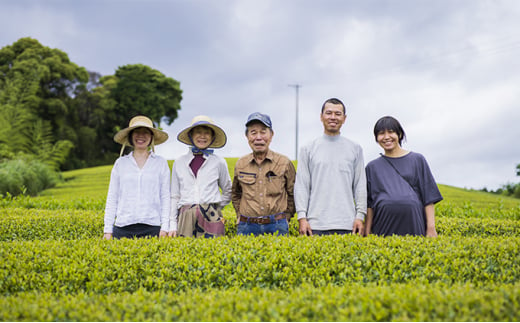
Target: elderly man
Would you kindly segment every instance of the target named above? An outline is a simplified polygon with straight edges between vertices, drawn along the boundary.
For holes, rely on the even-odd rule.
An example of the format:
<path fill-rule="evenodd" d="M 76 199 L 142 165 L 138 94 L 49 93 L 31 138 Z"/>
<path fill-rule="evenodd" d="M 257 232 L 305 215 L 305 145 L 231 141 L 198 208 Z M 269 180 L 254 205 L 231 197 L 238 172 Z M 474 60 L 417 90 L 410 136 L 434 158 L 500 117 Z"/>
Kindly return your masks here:
<path fill-rule="evenodd" d="M 252 152 L 238 160 L 235 166 L 234 177 L 232 187 L 232 203 L 236 211 L 238 223 L 237 231 L 238 235 L 250 235 L 271 234 L 288 235 L 288 222 L 295 212 L 293 189 L 296 174 L 294 166 L 288 158 L 269 149 L 270 144 L 274 134 L 270 116 L 256 112 L 250 115 L 247 120 L 245 133 Z"/>
<path fill-rule="evenodd" d="M 298 172 L 295 185 L 295 196 L 296 210 L 298 214 L 299 232 L 302 235 L 342 234 L 351 233 L 363 234 L 364 224 L 363 222 L 367 211 L 367 196 L 366 177 L 364 169 L 363 151 L 360 145 L 342 136 L 340 130 L 346 119 L 346 112 L 345 105 L 338 99 L 332 98 L 325 101 L 322 107 L 320 118 L 324 128 L 324 134 L 302 148 L 298 162 Z"/>

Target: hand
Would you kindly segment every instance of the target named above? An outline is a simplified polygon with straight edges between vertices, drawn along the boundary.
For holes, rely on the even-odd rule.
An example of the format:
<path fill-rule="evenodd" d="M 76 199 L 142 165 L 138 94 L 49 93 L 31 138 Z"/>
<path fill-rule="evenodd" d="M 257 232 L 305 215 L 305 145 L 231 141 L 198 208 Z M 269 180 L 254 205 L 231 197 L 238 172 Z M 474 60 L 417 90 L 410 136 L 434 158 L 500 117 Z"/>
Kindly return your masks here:
<path fill-rule="evenodd" d="M 435 227 L 431 228 L 427 228 L 426 233 L 426 237 L 432 237 L 434 238 L 438 236 L 436 231 Z"/>
<path fill-rule="evenodd" d="M 298 220 L 299 226 L 299 231 L 300 235 L 310 236 L 314 235 L 312 233 L 312 230 L 309 223 L 308 223 L 307 219 L 303 218 Z"/>
<path fill-rule="evenodd" d="M 352 233 L 353 234 L 363 235 L 364 233 L 364 226 L 363 221 L 362 221 L 359 219 L 355 219 L 353 224 L 353 228 Z"/>
<path fill-rule="evenodd" d="M 165 237 L 169 236 L 168 235 L 168 232 L 161 230 L 160 231 L 159 236 L 160 238 Z"/>
<path fill-rule="evenodd" d="M 112 239 L 112 233 L 104 233 L 103 239 L 110 240 Z"/>
<path fill-rule="evenodd" d="M 177 235 L 177 231 L 172 231 L 168 232 L 168 237 L 176 237 Z"/>

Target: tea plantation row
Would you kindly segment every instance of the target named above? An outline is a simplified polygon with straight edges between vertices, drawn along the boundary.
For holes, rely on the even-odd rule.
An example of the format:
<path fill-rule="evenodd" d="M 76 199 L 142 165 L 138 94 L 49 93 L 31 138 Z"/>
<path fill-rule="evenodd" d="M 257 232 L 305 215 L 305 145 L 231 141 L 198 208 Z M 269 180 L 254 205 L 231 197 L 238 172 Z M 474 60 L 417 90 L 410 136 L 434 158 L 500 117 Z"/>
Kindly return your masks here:
<path fill-rule="evenodd" d="M 363 238 L 355 236 L 305 237 L 265 237 L 227 237 L 215 239 L 154 239 L 107 241 L 99 239 L 13 241 L 0 242 L 0 290 L 2 290 L 0 320 L 78 320 L 82 321 L 109 320 L 208 320 L 212 321 L 259 320 L 357 320 L 447 320 L 451 321 L 470 320 L 518 320 L 520 300 L 520 255 L 518 251 L 520 237 L 443 237 L 432 239 L 413 237 Z"/>
<path fill-rule="evenodd" d="M 90 238 L 101 237 L 103 229 L 103 212 L 68 209 L 48 210 L 44 209 L 0 208 L 0 241 L 39 240 L 51 239 L 64 240 L 86 239 Z M 450 217 L 440 215 L 436 220 L 438 233 L 442 236 L 509 236 L 513 237 L 520 236 L 520 221 L 507 219 Z M 236 235 L 236 223 L 235 214 L 228 205 L 224 210 L 224 215 L 226 219 L 226 235 L 231 237 Z M 290 233 L 294 236 L 298 236 L 297 221 L 293 218 L 290 223 Z"/>
<path fill-rule="evenodd" d="M 289 288 L 303 284 L 315 286 L 342 285 L 353 283 L 370 283 L 381 284 L 406 283 L 427 284 L 438 283 L 451 284 L 461 282 L 481 286 L 489 284 L 513 284 L 519 281 L 520 275 L 520 237 L 466 238 L 452 238 L 429 239 L 406 237 L 391 237 L 384 239 L 377 237 L 362 238 L 357 236 L 313 237 L 267 237 L 237 237 L 206 240 L 184 239 L 152 239 L 117 241 L 103 241 L 99 239 L 63 241 L 50 240 L 1 243 L 0 288 L 4 294 L 33 291 L 67 294 L 79 292 L 111 293 L 132 292 L 142 289 L 153 291 L 169 290 L 175 292 L 188 290 L 192 288 Z"/>
<path fill-rule="evenodd" d="M 138 290 L 132 293 L 128 292 L 105 294 L 79 292 L 75 294 L 57 295 L 47 292 L 24 292 L 0 298 L 0 321 L 226 321 L 355 321 L 484 321 L 488 322 L 507 321 L 519 321 L 518 309 L 520 305 L 520 287 L 519 283 L 510 285 L 494 284 L 480 289 L 468 283 L 450 285 L 438 284 L 419 285 L 412 283 L 403 284 L 381 285 L 352 283 L 347 285 L 318 287 L 305 285 L 281 289 L 256 288 L 248 289 L 235 288 L 225 289 L 191 289 L 184 292 Z"/>

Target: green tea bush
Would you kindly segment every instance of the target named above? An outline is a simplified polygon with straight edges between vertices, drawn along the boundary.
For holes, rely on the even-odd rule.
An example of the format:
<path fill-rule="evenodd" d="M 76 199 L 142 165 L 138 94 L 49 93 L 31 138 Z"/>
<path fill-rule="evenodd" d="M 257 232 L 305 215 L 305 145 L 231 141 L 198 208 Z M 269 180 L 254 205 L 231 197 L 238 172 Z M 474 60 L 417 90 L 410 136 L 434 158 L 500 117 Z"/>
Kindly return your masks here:
<path fill-rule="evenodd" d="M 520 203 L 513 206 L 510 203 L 508 208 L 501 199 L 497 199 L 499 202 L 491 203 L 486 206 L 478 206 L 478 203 L 473 203 L 472 201 L 468 201 L 461 203 L 455 203 L 447 201 L 443 201 L 436 205 L 436 217 L 461 218 L 479 218 L 502 219 L 520 220 Z"/>
<path fill-rule="evenodd" d="M 482 237 L 501 236 L 507 236 L 516 237 L 520 236 L 520 221 L 516 220 L 483 218 L 458 218 L 438 217 L 436 220 L 436 227 L 439 235 L 454 236 L 478 236 Z"/>
<path fill-rule="evenodd" d="M 455 237 L 432 239 L 417 237 L 372 237 L 342 236 L 312 237 L 240 236 L 231 238 L 201 239 L 190 238 L 121 240 L 105 241 L 100 239 L 61 241 L 56 240 L 9 242 L 0 242 L 0 290 L 5 295 L 28 291 L 49 292 L 63 294 L 80 292 L 109 293 L 134 292 L 140 289 L 151 291 L 184 291 L 194 288 L 290 288 L 304 284 L 315 286 L 342 285 L 354 283 L 375 283 L 379 285 L 414 283 L 418 285 L 468 283 L 480 286 L 497 283 L 514 284 L 520 280 L 520 237 Z"/>
<path fill-rule="evenodd" d="M 0 198 L 0 208 L 17 208 L 34 209 L 57 210 L 81 210 L 100 211 L 104 211 L 105 207 L 105 199 L 103 198 L 94 199 L 89 197 L 73 196 L 66 200 L 51 199 L 39 196 L 37 197 L 30 197 L 25 195 L 11 196 Z"/>
<path fill-rule="evenodd" d="M 253 288 L 249 290 L 239 288 L 202 290 L 197 288 L 178 293 L 173 291 L 149 291 L 140 289 L 133 293 L 126 292 L 109 294 L 104 294 L 80 292 L 76 294 L 58 295 L 47 292 L 23 292 L 12 296 L 0 297 L 0 308 L 7 309 L 0 312 L 0 321 L 214 321 L 287 321 L 328 321 L 332 322 L 365 321 L 519 321 L 518 307 L 520 303 L 520 287 L 519 283 L 510 285 L 498 284 L 482 288 L 467 284 L 446 285 L 442 284 L 422 285 L 410 284 L 395 284 L 391 286 L 355 283 L 342 286 L 329 285 L 322 287 L 305 285 L 282 289 Z"/>
<path fill-rule="evenodd" d="M 31 240 L 57 239 L 62 240 L 85 239 L 103 236 L 104 216 L 104 200 L 97 200 L 78 198 L 63 202 L 57 200 L 34 198 L 23 196 L 0 199 L 0 241 Z M 236 214 L 232 206 L 228 205 L 223 210 L 225 221 L 226 236 L 236 236 Z M 294 236 L 298 235 L 297 221 L 293 218 L 290 223 L 290 234 Z"/>
<path fill-rule="evenodd" d="M 12 208 L 0 208 L 0 241 L 42 240 L 48 239 L 61 240 L 65 240 L 84 239 L 96 237 L 101 237 L 103 233 L 103 217 L 102 212 L 75 210 L 50 210 L 34 209 Z"/>
<path fill-rule="evenodd" d="M 63 203 L 51 200 L 42 200 L 19 197 L 13 198 L 19 202 L 9 203 L 9 207 L 0 208 L 0 241 L 35 240 L 45 240 L 49 239 L 64 240 L 84 239 L 101 237 L 103 233 L 104 210 L 98 210 L 99 206 L 98 202 L 86 200 L 73 200 Z M 502 236 L 511 237 L 520 236 L 520 221 L 503 219 L 477 218 L 457 218 L 439 217 L 436 221 L 438 234 L 442 236 L 478 236 L 483 237 Z M 226 236 L 231 237 L 236 236 L 236 214 L 229 204 L 223 211 L 225 222 Z M 289 225 L 289 232 L 291 236 L 298 236 L 298 229 L 297 220 L 292 218 Z M 26 208 L 18 207 L 12 205 L 22 205 Z"/>

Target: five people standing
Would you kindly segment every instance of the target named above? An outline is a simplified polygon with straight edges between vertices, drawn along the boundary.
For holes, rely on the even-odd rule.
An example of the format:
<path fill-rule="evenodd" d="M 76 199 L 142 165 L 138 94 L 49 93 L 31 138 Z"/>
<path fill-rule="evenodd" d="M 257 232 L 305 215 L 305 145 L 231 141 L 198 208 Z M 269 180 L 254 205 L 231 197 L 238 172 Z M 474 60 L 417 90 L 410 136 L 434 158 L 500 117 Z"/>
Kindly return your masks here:
<path fill-rule="evenodd" d="M 226 133 L 207 116 L 196 116 L 189 126 L 180 132 L 177 139 L 191 148 L 174 162 L 169 182 L 169 168 L 166 160 L 154 154 L 154 146 L 169 139 L 166 133 L 153 127 L 152 121 L 143 115 L 131 119 L 129 127 L 116 133 L 114 140 L 122 144 L 121 155 L 126 145 L 133 146 L 133 152 L 116 160 L 111 176 L 105 211 L 105 239 L 150 236 L 217 237 L 226 234 L 222 210 L 231 200 L 237 216 L 237 235 L 279 234 L 288 236 L 290 219 L 296 211 L 300 235 L 356 234 L 361 235 L 411 235 L 436 236 L 434 204 L 443 200 L 426 161 L 421 154 L 404 150 L 401 146 L 405 136 L 404 130 L 395 118 L 386 116 L 378 120 L 374 128 L 375 141 L 384 149 L 384 155 L 370 162 L 365 169 L 362 146 L 341 135 L 341 129 L 347 119 L 346 108 L 341 100 L 332 98 L 325 101 L 321 108 L 320 118 L 325 134 L 301 148 L 297 172 L 289 158 L 271 150 L 270 146 L 274 133 L 270 116 L 257 112 L 253 113 L 247 118 L 245 134 L 252 152 L 239 159 L 235 165 L 233 183 L 230 178 L 226 161 L 213 153 L 213 148 L 222 148 L 227 142 Z"/>

